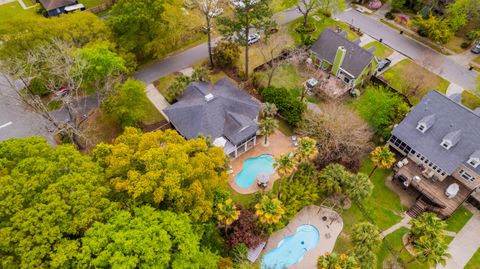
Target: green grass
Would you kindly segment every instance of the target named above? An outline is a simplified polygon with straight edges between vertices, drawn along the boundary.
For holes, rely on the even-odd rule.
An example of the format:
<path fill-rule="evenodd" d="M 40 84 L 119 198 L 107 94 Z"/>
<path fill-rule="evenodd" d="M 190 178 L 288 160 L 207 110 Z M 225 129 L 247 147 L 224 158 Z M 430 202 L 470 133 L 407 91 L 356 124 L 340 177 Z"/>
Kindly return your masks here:
<path fill-rule="evenodd" d="M 254 201 L 255 193 L 249 194 L 241 194 L 237 192 L 234 190 L 229 186 L 230 191 L 232 200 L 237 204 L 239 204 L 244 207 L 247 208 L 249 208 L 253 202 Z"/>
<path fill-rule="evenodd" d="M 464 269 L 476 269 L 480 268 L 480 249 L 478 249 L 466 265 Z"/>
<path fill-rule="evenodd" d="M 43 17 L 35 12 L 36 8 L 37 7 L 24 10 L 17 1 L 14 2 L 9 3 L 1 5 L 0 6 L 0 23 L 9 21 L 10 20 L 15 18 L 16 19 L 22 18 Z M 24 2 L 28 5 L 28 1 Z"/>
<path fill-rule="evenodd" d="M 409 97 L 410 102 L 414 104 L 418 103 L 421 98 L 428 93 L 431 89 L 435 89 L 443 93 L 445 93 L 448 87 L 449 82 L 441 77 L 431 72 L 410 60 L 409 59 L 405 59 L 396 64 L 391 68 L 386 71 L 383 75 L 385 79 L 387 79 L 392 87 L 400 91 L 401 91 L 404 86 L 403 81 L 410 78 L 404 77 L 407 72 L 418 74 L 421 79 L 420 86 L 418 91 L 416 95 Z"/>
<path fill-rule="evenodd" d="M 276 119 L 277 119 L 278 124 L 278 128 L 284 135 L 288 136 L 292 136 L 294 134 L 293 129 L 285 120 L 277 117 Z"/>
<path fill-rule="evenodd" d="M 82 0 L 80 1 L 86 8 L 90 8 L 93 7 L 98 6 L 107 2 L 106 0 Z"/>
<path fill-rule="evenodd" d="M 389 56 L 393 53 L 393 50 L 387 46 L 377 41 L 373 41 L 363 46 L 366 50 L 367 49 L 371 47 L 375 47 L 374 54 L 377 57 L 381 59 L 385 58 Z"/>
<path fill-rule="evenodd" d="M 455 212 L 455 213 L 446 220 L 447 225 L 446 230 L 449 231 L 455 232 L 459 232 L 461 229 L 472 216 L 473 214 L 468 210 L 465 207 L 461 206 Z"/>
<path fill-rule="evenodd" d="M 142 121 L 144 124 L 148 125 L 164 121 L 165 119 L 163 116 L 149 100 L 147 107 L 146 105 L 147 115 Z"/>
<path fill-rule="evenodd" d="M 480 107 L 480 97 L 469 91 L 466 90 L 462 92 L 462 104 L 471 109 L 474 109 Z"/>
<path fill-rule="evenodd" d="M 473 62 L 479 64 L 480 66 L 480 56 L 478 56 L 474 58 Z"/>
<path fill-rule="evenodd" d="M 331 18 L 328 18 L 320 14 L 314 14 L 321 18 L 319 21 L 317 21 L 310 17 L 309 22 L 315 24 L 316 30 L 310 34 L 315 40 L 325 28 L 330 27 L 335 28 L 336 25 L 341 28 L 347 32 L 347 38 L 350 40 L 356 40 L 359 36 L 348 28 L 350 27 L 345 23 L 340 21 L 336 21 Z M 289 33 L 294 40 L 297 45 L 301 44 L 301 35 L 295 30 L 297 26 L 303 22 L 303 18 L 298 18 L 288 24 L 289 29 Z"/>
<path fill-rule="evenodd" d="M 449 42 L 444 45 L 446 48 L 456 53 L 461 53 L 465 51 L 467 49 L 461 48 L 461 44 L 465 42 L 468 42 L 468 40 L 458 36 L 454 36 Z"/>

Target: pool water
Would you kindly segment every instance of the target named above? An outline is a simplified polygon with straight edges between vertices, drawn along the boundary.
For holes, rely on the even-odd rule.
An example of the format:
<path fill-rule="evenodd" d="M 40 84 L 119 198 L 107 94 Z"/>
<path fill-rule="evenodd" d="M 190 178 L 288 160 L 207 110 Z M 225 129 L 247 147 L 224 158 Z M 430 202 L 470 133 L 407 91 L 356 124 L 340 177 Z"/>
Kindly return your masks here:
<path fill-rule="evenodd" d="M 262 262 L 262 269 L 280 269 L 287 268 L 301 261 L 306 253 L 317 246 L 320 236 L 318 229 L 311 225 L 300 225 L 294 234 L 287 237 L 280 241 L 276 248 L 271 250 L 266 254 L 264 256 Z"/>
<path fill-rule="evenodd" d="M 273 167 L 274 161 L 273 157 L 270 155 L 261 155 L 255 158 L 250 158 L 244 161 L 242 169 L 238 174 L 235 179 L 237 185 L 242 188 L 247 188 L 251 187 L 256 179 L 258 174 L 263 172 L 271 175 L 275 171 Z"/>

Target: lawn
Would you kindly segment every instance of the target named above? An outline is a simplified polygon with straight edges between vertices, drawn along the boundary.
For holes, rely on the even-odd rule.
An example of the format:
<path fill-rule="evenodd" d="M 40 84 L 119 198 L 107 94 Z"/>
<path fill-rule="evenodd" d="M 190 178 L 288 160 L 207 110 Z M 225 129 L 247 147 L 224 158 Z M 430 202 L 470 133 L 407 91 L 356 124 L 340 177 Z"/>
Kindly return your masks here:
<path fill-rule="evenodd" d="M 85 6 L 86 8 L 90 8 L 93 7 L 98 6 L 107 2 L 106 0 L 80 0 L 79 2 Z"/>
<path fill-rule="evenodd" d="M 284 119 L 277 117 L 276 118 L 276 119 L 278 123 L 278 128 L 284 135 L 288 136 L 292 136 L 294 133 L 293 129 Z"/>
<path fill-rule="evenodd" d="M 444 45 L 447 48 L 451 50 L 456 53 L 461 53 L 465 51 L 467 49 L 461 48 L 461 44 L 465 42 L 467 42 L 469 41 L 461 37 L 455 36 L 449 41 L 449 42 Z"/>
<path fill-rule="evenodd" d="M 371 47 L 375 47 L 374 54 L 374 55 L 380 59 L 386 58 L 386 57 L 390 56 L 393 52 L 393 50 L 387 46 L 377 41 L 373 41 L 363 46 L 366 50 L 367 49 Z"/>
<path fill-rule="evenodd" d="M 476 269 L 480 268 L 480 249 L 478 249 L 472 257 L 467 264 L 464 269 Z"/>
<path fill-rule="evenodd" d="M 85 136 L 89 142 L 85 151 L 89 152 L 95 145 L 102 142 L 107 143 L 111 143 L 122 131 L 114 119 L 100 109 L 99 109 L 90 116 L 88 120 L 83 123 L 84 133 Z"/>
<path fill-rule="evenodd" d="M 478 56 L 474 58 L 473 62 L 474 62 L 480 65 L 480 56 Z"/>
<path fill-rule="evenodd" d="M 23 9 L 17 1 L 9 3 L 1 5 L 0 6 L 0 23 L 8 21 L 14 18 L 22 18 L 43 17 L 35 12 L 36 8 L 32 8 L 25 10 Z M 26 1 L 25 4 L 31 4 Z"/>
<path fill-rule="evenodd" d="M 449 82 L 441 77 L 431 72 L 410 60 L 409 59 L 405 59 L 396 64 L 391 68 L 386 71 L 383 75 L 385 79 L 389 81 L 390 85 L 394 88 L 400 91 L 403 87 L 404 83 L 402 81 L 406 79 L 412 79 L 410 78 L 406 78 L 404 74 L 406 73 L 413 74 L 418 74 L 418 79 L 422 79 L 417 83 L 421 84 L 417 94 L 415 96 L 409 97 L 410 102 L 414 104 L 418 103 L 421 98 L 428 93 L 431 89 L 435 89 L 443 93 L 445 93 L 448 87 Z"/>
<path fill-rule="evenodd" d="M 163 116 L 151 102 L 149 101 L 147 106 L 145 108 L 147 112 L 147 116 L 145 118 L 141 120 L 145 125 L 149 125 L 161 122 L 165 120 L 165 119 Z"/>
<path fill-rule="evenodd" d="M 325 28 L 330 27 L 335 28 L 336 25 L 341 28 L 347 32 L 347 38 L 350 40 L 356 40 L 359 36 L 348 28 L 350 27 L 345 23 L 340 21 L 336 21 L 331 18 L 328 18 L 320 14 L 315 14 L 320 18 L 319 22 L 311 17 L 309 18 L 309 22 L 315 24 L 316 30 L 309 35 L 316 39 Z M 301 35 L 295 30 L 298 25 L 303 22 L 303 18 L 298 18 L 288 24 L 289 33 L 294 40 L 296 45 L 301 44 Z"/>
<path fill-rule="evenodd" d="M 471 109 L 474 109 L 480 107 L 480 97 L 469 91 L 466 90 L 462 92 L 462 104 Z"/>
<path fill-rule="evenodd" d="M 472 216 L 473 214 L 468 210 L 465 207 L 461 206 L 455 211 L 453 215 L 449 217 L 446 221 L 447 225 L 446 230 L 449 231 L 455 232 L 459 232 Z"/>

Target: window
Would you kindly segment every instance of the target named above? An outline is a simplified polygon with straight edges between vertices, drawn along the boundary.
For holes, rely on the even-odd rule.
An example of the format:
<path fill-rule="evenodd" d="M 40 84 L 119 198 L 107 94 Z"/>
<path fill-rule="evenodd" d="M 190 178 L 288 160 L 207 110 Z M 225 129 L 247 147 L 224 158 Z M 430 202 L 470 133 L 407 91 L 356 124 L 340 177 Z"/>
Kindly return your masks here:
<path fill-rule="evenodd" d="M 472 158 L 468 161 L 469 165 L 470 165 L 475 168 L 478 167 L 479 163 L 480 162 L 476 159 Z"/>
<path fill-rule="evenodd" d="M 448 141 L 443 141 L 441 145 L 443 147 L 448 150 L 451 146 L 451 143 Z"/>
<path fill-rule="evenodd" d="M 423 161 L 425 158 L 423 156 L 419 159 Z"/>
<path fill-rule="evenodd" d="M 418 124 L 417 126 L 417 130 L 423 133 L 424 133 L 426 128 L 425 129 L 426 126 L 422 124 Z"/>
<path fill-rule="evenodd" d="M 444 176 L 445 176 L 445 172 L 442 172 L 441 175 Z"/>
<path fill-rule="evenodd" d="M 460 170 L 459 173 L 461 176 L 463 178 L 468 181 L 472 182 L 476 179 L 475 178 L 463 170 Z"/>

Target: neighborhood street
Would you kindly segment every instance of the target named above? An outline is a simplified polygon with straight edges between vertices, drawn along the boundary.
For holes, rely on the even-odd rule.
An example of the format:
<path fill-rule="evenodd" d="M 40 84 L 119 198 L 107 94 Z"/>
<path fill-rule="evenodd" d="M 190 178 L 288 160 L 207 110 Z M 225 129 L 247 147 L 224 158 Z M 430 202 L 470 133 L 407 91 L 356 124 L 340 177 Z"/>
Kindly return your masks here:
<path fill-rule="evenodd" d="M 24 104 L 18 99 L 17 94 L 14 89 L 10 86 L 8 81 L 4 75 L 0 73 L 0 141 L 1 141 L 11 138 L 16 138 L 36 135 L 46 137 L 50 144 L 54 144 L 53 138 L 46 128 L 49 123 L 36 113 L 28 111 Z"/>
<path fill-rule="evenodd" d="M 467 67 L 454 61 L 454 60 L 431 49 L 403 35 L 400 35 L 397 31 L 378 21 L 353 9 L 348 10 L 335 16 L 337 18 L 358 27 L 365 33 L 377 39 L 382 38 L 384 43 L 421 64 L 422 64 L 428 56 L 430 65 L 424 66 L 431 71 L 460 86 L 465 89 L 473 89 L 475 84 L 476 71 L 469 71 Z M 208 57 L 207 48 L 207 44 L 205 43 L 169 57 L 144 68 L 137 72 L 134 77 L 148 84 L 162 77 L 188 67 L 204 58 Z M 278 23 L 282 25 L 292 21 L 302 15 L 294 8 L 279 13 L 275 15 Z"/>
<path fill-rule="evenodd" d="M 475 85 L 475 79 L 477 72 L 473 71 L 469 71 L 467 67 L 458 63 L 453 60 L 418 42 L 413 40 L 406 36 L 402 35 L 397 31 L 378 21 L 353 9 L 351 9 L 343 13 L 336 15 L 337 18 L 355 26 L 365 33 L 377 39 L 382 38 L 384 43 L 411 58 L 420 64 L 425 61 L 425 57 L 429 57 L 429 61 L 434 66 L 424 66 L 429 70 L 442 76 L 449 81 L 459 85 L 465 89 L 473 89 Z"/>

